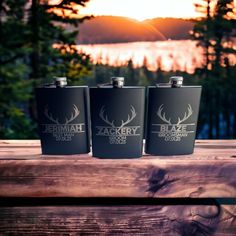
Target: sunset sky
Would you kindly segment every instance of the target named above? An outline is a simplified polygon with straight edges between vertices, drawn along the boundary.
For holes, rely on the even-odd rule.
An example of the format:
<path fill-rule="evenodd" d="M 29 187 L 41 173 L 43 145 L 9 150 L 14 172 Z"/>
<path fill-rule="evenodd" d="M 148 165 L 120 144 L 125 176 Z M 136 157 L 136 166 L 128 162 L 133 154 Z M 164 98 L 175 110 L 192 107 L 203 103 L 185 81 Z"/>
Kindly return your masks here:
<path fill-rule="evenodd" d="M 137 20 L 141 20 L 153 18 L 158 17 L 171 17 L 186 18 L 190 18 L 200 16 L 195 12 L 194 3 L 202 1 L 196 0 L 91 0 L 88 2 L 86 7 L 81 9 L 79 13 L 86 14 L 103 15 L 107 15 L 124 16 L 136 19 Z"/>
<path fill-rule="evenodd" d="M 105 15 L 122 16 L 132 18 L 140 21 L 153 18 L 160 17 L 186 18 L 193 18 L 201 16 L 197 11 L 196 13 L 194 3 L 202 3 L 204 0 L 90 0 L 85 7 L 77 6 L 76 8 L 78 9 L 81 16 L 86 15 L 95 15 L 93 16 Z M 61 0 L 50 0 L 50 4 L 57 4 L 61 2 Z M 214 6 L 217 0 L 212 0 L 210 5 Z M 236 7 L 236 0 L 234 0 L 234 4 Z"/>

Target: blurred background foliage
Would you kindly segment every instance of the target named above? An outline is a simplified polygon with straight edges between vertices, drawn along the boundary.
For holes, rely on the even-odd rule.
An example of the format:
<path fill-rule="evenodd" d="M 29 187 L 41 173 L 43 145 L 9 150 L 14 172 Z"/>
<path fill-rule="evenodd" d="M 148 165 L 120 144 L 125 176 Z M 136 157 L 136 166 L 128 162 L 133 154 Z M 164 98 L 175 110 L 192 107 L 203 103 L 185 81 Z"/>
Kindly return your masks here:
<path fill-rule="evenodd" d="M 0 139 L 19 139 L 38 138 L 36 121 L 37 117 L 35 105 L 34 88 L 39 84 L 51 82 L 54 76 L 67 76 L 70 85 L 94 85 L 107 82 L 111 76 L 125 76 L 127 85 L 154 85 L 158 83 L 168 82 L 170 76 L 174 74 L 184 76 L 186 85 L 203 85 L 203 90 L 198 128 L 198 138 L 236 138 L 236 66 L 230 64 L 228 54 L 236 54 L 235 44 L 236 30 L 236 14 L 234 9 L 233 0 L 217 0 L 213 10 L 210 6 L 211 0 L 203 0 L 195 6 L 196 10 L 203 13 L 203 18 L 194 19 L 194 27 L 191 33 L 192 39 L 197 41 L 199 46 L 204 49 L 204 60 L 201 68 L 196 68 L 193 74 L 176 70 L 166 72 L 162 69 L 161 62 L 157 62 L 159 68 L 155 71 L 148 70 L 148 62 L 145 58 L 141 67 L 135 67 L 132 59 L 122 66 L 112 66 L 100 63 L 92 64 L 90 57 L 84 53 L 78 52 L 75 46 L 78 32 L 79 24 L 90 17 L 78 18 L 75 3 L 83 7 L 88 0 L 63 0 L 54 6 L 47 1 L 31 0 L 0 0 L 0 7 L 0 89 Z M 66 29 L 65 25 L 72 25 L 71 30 Z"/>
<path fill-rule="evenodd" d="M 51 5 L 50 1 L 29 0 L 2 0 L 0 3 L 0 11 L 1 15 L 0 26 L 0 81 L 1 85 L 0 90 L 0 137 L 20 139 L 29 138 L 37 138 L 36 113 L 34 93 L 35 86 L 44 83 L 50 82 L 55 75 L 66 76 L 72 84 L 80 85 L 88 83 L 87 79 L 91 72 L 91 65 L 89 56 L 84 54 L 78 53 L 74 47 L 77 30 L 71 31 L 65 30 L 64 24 L 70 24 L 75 28 L 83 21 L 90 17 L 77 18 L 74 3 L 83 6 L 88 0 L 69 1 L 65 0 L 55 5 Z M 52 45 L 59 45 L 56 48 Z"/>

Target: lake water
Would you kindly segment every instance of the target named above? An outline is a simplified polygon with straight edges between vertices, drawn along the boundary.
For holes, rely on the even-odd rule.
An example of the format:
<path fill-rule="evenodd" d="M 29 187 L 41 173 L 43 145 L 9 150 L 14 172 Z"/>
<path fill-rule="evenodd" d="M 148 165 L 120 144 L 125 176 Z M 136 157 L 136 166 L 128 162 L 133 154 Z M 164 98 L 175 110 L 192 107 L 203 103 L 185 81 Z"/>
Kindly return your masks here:
<path fill-rule="evenodd" d="M 91 55 L 92 59 L 95 63 L 99 62 L 104 64 L 115 65 L 117 66 L 127 64 L 128 60 L 132 59 L 135 66 L 142 66 L 145 60 L 147 65 L 150 70 L 155 70 L 159 67 L 166 71 L 173 70 L 178 70 L 187 71 L 191 73 L 197 66 L 201 66 L 202 62 L 202 49 L 196 46 L 196 42 L 189 40 L 180 40 L 176 41 L 168 40 L 169 41 L 146 42 L 119 43 L 113 44 L 105 44 L 83 45 L 78 45 L 78 49 L 82 51 Z"/>
<path fill-rule="evenodd" d="M 197 47 L 197 42 L 190 40 L 170 40 L 166 41 L 146 42 L 119 43 L 111 44 L 77 45 L 78 49 L 83 52 L 90 54 L 93 61 L 95 63 L 99 62 L 100 63 L 118 66 L 127 64 L 128 60 L 132 59 L 135 66 L 142 66 L 145 60 L 150 70 L 155 70 L 159 67 L 166 71 L 174 70 L 174 71 L 178 70 L 185 71 L 192 73 L 196 67 L 201 67 L 203 62 L 203 50 L 199 47 Z M 236 59 L 235 55 L 231 55 L 230 58 L 231 64 L 236 64 Z"/>

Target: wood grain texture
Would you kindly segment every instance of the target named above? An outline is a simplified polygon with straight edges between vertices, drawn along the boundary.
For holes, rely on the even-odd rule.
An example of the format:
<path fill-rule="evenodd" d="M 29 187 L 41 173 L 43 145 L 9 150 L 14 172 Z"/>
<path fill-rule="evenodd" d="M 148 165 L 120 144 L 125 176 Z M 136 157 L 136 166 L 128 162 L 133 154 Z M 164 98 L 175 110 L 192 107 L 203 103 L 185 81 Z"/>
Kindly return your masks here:
<path fill-rule="evenodd" d="M 236 140 L 227 140 L 197 141 L 194 155 L 184 156 L 159 157 L 144 155 L 141 159 L 124 160 L 104 160 L 92 158 L 91 154 L 85 155 L 59 156 L 40 156 L 40 144 L 38 140 L 14 141 L 0 141 L 0 197 L 12 197 L 11 202 L 18 197 L 40 197 L 37 199 L 45 199 L 45 197 L 76 197 L 76 204 L 62 205 L 56 205 L 56 201 L 49 206 L 37 204 L 31 206 L 27 205 L 13 206 L 0 206 L 0 235 L 81 235 L 126 235 L 195 236 L 236 236 L 236 205 L 224 205 L 229 199 L 236 198 Z M 168 198 L 172 197 L 191 198 L 198 198 L 202 205 L 185 205 L 184 199 L 180 199 L 182 205 L 123 205 L 119 206 L 107 205 L 100 205 L 94 206 L 83 205 L 80 197 L 86 198 L 103 197 L 110 197 L 110 202 L 116 197 L 129 197 L 136 203 L 134 198 L 143 197 L 148 201 L 152 198 Z M 227 198 L 223 205 L 204 205 L 204 198 Z"/>
<path fill-rule="evenodd" d="M 139 159 L 104 160 L 93 158 L 89 155 L 55 156 L 44 156 L 40 155 L 40 148 L 39 141 L 0 141 L 0 196 L 3 197 L 163 197 L 204 198 L 236 198 L 236 140 L 220 140 L 206 141 L 200 140 L 196 142 L 195 154 L 186 156 L 156 157 L 146 155 Z"/>
<path fill-rule="evenodd" d="M 223 205 L 221 206 L 119 206 L 109 206 L 111 207 L 101 206 L 94 207 L 88 206 L 72 206 L 53 207 L 49 206 L 39 207 L 10 207 L 1 208 L 0 215 L 0 235 L 53 235 L 57 236 L 62 235 L 130 235 L 191 236 L 231 236 L 236 235 L 236 223 L 235 218 L 236 210 L 235 206 L 227 206 Z"/>
<path fill-rule="evenodd" d="M 33 159 L 77 159 L 91 158 L 91 153 L 87 154 L 76 155 L 58 156 L 54 156 L 40 155 L 41 151 L 40 146 L 40 140 L 0 140 L 0 160 L 3 159 L 26 159 L 24 160 Z M 141 159 L 163 158 L 168 159 L 172 158 L 180 160 L 181 159 L 212 159 L 210 160 L 227 159 L 236 158 L 236 140 L 197 140 L 196 142 L 194 154 L 191 155 L 173 156 L 164 157 L 147 155 L 144 154 Z"/>

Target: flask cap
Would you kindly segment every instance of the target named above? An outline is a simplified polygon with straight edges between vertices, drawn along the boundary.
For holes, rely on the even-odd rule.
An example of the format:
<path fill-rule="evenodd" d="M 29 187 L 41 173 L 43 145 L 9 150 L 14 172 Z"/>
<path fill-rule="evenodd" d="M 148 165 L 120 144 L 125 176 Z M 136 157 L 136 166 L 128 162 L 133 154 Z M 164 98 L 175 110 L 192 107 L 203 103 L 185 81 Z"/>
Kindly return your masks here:
<path fill-rule="evenodd" d="M 111 77 L 111 83 L 114 88 L 122 88 L 124 85 L 124 77 Z"/>
<path fill-rule="evenodd" d="M 67 78 L 65 77 L 54 77 L 54 79 L 56 87 L 63 87 L 67 85 Z"/>
<path fill-rule="evenodd" d="M 171 78 L 170 76 L 170 81 L 171 87 L 178 88 L 182 86 L 183 84 L 183 77 L 181 76 L 172 76 Z"/>

